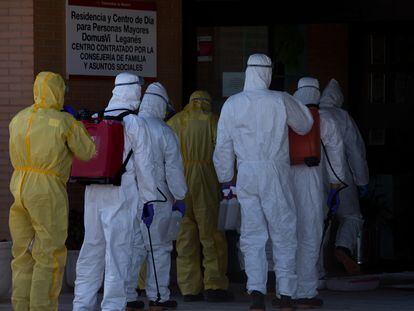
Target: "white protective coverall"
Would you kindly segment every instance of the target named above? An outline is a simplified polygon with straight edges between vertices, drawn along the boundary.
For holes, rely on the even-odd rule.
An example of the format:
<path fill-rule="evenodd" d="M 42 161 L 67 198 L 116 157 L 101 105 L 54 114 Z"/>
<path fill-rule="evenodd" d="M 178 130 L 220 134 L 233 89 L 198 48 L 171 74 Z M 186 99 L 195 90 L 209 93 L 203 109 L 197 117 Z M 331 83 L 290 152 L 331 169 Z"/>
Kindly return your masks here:
<path fill-rule="evenodd" d="M 172 213 L 172 206 L 175 200 L 184 200 L 187 190 L 182 159 L 179 146 L 178 139 L 175 133 L 163 120 L 165 116 L 168 102 L 168 96 L 164 87 L 159 83 L 152 83 L 148 87 L 143 97 L 140 108 L 139 115 L 145 122 L 149 131 L 154 160 L 156 185 L 167 196 L 167 203 L 154 203 L 154 218 L 150 230 L 156 269 L 161 297 L 161 302 L 169 300 L 170 296 L 169 288 L 171 260 L 172 242 L 176 237 L 167 235 Z M 137 300 L 136 288 L 138 283 L 138 275 L 143 262 L 147 257 L 147 270 L 146 293 L 149 300 L 156 301 L 157 297 L 157 292 L 149 241 L 147 227 L 141 220 L 141 215 L 138 215 L 134 241 L 132 261 L 128 284 L 128 302 Z M 142 237 L 145 244 L 146 250 L 142 248 Z M 158 194 L 158 200 L 163 200 L 162 194 Z"/>
<path fill-rule="evenodd" d="M 101 306 L 103 310 L 125 310 L 127 300 L 126 283 L 132 253 L 131 248 L 133 233 L 133 222 L 137 215 L 142 215 L 142 209 L 138 211 L 139 202 L 147 202 L 156 198 L 156 187 L 154 177 L 154 167 L 149 134 L 144 121 L 134 114 L 130 114 L 123 119 L 125 144 L 124 149 L 124 161 L 132 148 L 133 153 L 126 167 L 126 171 L 123 175 L 121 186 L 105 185 L 91 185 L 86 187 L 85 196 L 85 213 L 84 217 L 85 229 L 85 237 L 76 266 L 75 296 L 72 310 L 94 310 L 97 297 L 97 293 L 101 286 L 104 275 L 104 294 Z M 136 84 L 139 80 L 137 76 L 127 73 L 121 73 L 116 78 L 112 97 L 106 110 L 119 109 L 137 110 L 140 102 L 141 86 Z M 108 114 L 119 115 L 122 111 L 108 112 Z"/>
<path fill-rule="evenodd" d="M 297 262 L 296 269 L 298 281 L 298 286 L 295 298 L 314 298 L 318 294 L 317 290 L 319 277 L 317 264 L 319 259 L 320 247 L 326 211 L 327 193 L 326 189 L 329 187 L 329 183 L 336 184 L 340 184 L 340 182 L 330 168 L 321 145 L 321 163 L 317 166 L 309 167 L 305 164 L 291 166 L 293 174 L 294 195 L 297 209 L 297 233 L 298 237 Z M 343 180 L 344 176 L 344 149 L 341 135 L 339 129 L 331 116 L 323 111 L 320 111 L 320 135 L 330 161 L 338 177 Z M 320 95 L 318 79 L 306 77 L 299 80 L 298 84 L 298 88 L 294 95 L 302 104 L 306 105 L 319 103 Z M 328 181 L 324 177 L 328 175 Z"/>
<path fill-rule="evenodd" d="M 295 257 L 297 244 L 296 231 L 296 213 L 291 185 L 288 140 L 288 125 L 300 134 L 307 134 L 313 123 L 312 116 L 307 108 L 299 103 L 290 94 L 268 90 L 272 74 L 271 59 L 264 54 L 254 54 L 249 57 L 247 65 L 244 91 L 228 98 L 222 109 L 218 125 L 217 141 L 213 159 L 217 174 L 220 182 L 228 182 L 232 180 L 234 172 L 234 162 L 236 157 L 238 166 L 237 185 L 237 193 L 241 206 L 241 228 L 240 247 L 244 256 L 246 273 L 248 277 L 247 286 L 249 293 L 255 290 L 265 294 L 268 268 L 265 248 L 267 240 L 271 237 L 277 278 L 277 285 L 282 295 L 292 296 L 296 289 Z"/>
<path fill-rule="evenodd" d="M 369 184 L 369 173 L 366 155 L 365 144 L 356 124 L 348 112 L 341 108 L 344 98 L 340 86 L 336 80 L 332 79 L 323 91 L 320 102 L 321 111 L 329 112 L 337 123 L 343 137 L 345 152 L 346 169 L 345 170 L 345 182 L 349 187 L 340 192 L 340 205 L 338 209 L 337 214 L 340 224 L 337 233 L 336 242 L 336 246 L 345 247 L 354 253 L 357 243 L 357 237 L 363 225 L 363 221 L 359 205 L 359 198 L 357 186 L 363 186 Z"/>

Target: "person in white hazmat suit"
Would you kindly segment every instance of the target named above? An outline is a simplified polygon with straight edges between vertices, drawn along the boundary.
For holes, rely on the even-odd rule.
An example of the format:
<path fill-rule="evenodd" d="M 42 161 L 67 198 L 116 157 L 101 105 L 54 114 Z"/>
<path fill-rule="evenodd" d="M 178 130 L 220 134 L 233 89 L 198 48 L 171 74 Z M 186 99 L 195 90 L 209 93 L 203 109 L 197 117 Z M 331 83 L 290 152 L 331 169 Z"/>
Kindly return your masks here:
<path fill-rule="evenodd" d="M 169 103 L 168 95 L 165 89 L 160 83 L 156 82 L 149 85 L 143 97 L 139 111 L 139 115 L 147 125 L 150 136 L 152 149 L 154 158 L 156 185 L 167 198 L 167 202 L 160 202 L 154 203 L 155 214 L 150 229 L 152 245 L 161 300 L 157 301 L 157 291 L 152 259 L 150 252 L 149 236 L 145 224 L 141 222 L 141 217 L 136 218 L 140 227 L 136 225 L 132 262 L 128 283 L 128 302 L 129 310 L 135 310 L 132 302 L 137 301 L 137 295 L 136 288 L 138 284 L 138 277 L 143 261 L 147 258 L 147 269 L 146 292 L 150 306 L 161 306 L 165 308 L 177 308 L 177 302 L 170 299 L 169 283 L 170 277 L 172 242 L 176 237 L 169 235 L 168 229 L 172 220 L 172 212 L 174 208 L 184 214 L 184 200 L 187 190 L 182 159 L 179 146 L 178 139 L 175 133 L 164 121 Z"/>
<path fill-rule="evenodd" d="M 299 308 L 313 308 L 322 306 L 323 300 L 316 297 L 319 277 L 317 264 L 319 259 L 321 242 L 328 196 L 325 190 L 329 187 L 338 191 L 341 184 L 340 180 L 344 180 L 344 148 L 340 131 L 332 117 L 320 110 L 320 137 L 326 151 L 326 156 L 321 145 L 321 160 L 319 165 L 310 167 L 305 164 L 292 165 L 292 178 L 297 210 L 297 229 L 298 245 L 296 262 L 297 286 L 294 302 Z M 318 80 L 310 77 L 304 77 L 298 81 L 298 87 L 293 96 L 304 105 L 315 105 L 319 104 L 320 97 L 319 84 Z M 328 176 L 329 185 L 325 184 L 326 180 L 325 176 Z M 328 156 L 332 169 L 327 161 Z"/>
<path fill-rule="evenodd" d="M 355 122 L 346 110 L 341 108 L 344 100 L 340 86 L 336 80 L 332 79 L 323 91 L 320 102 L 320 110 L 325 111 L 332 115 L 338 126 L 343 137 L 345 152 L 346 163 L 345 174 L 345 182 L 349 186 L 340 193 L 340 207 L 337 212 L 337 216 L 340 223 L 337 233 L 335 247 L 335 256 L 344 266 L 348 273 L 353 274 L 359 274 L 361 269 L 353 257 L 356 249 L 358 235 L 362 229 L 363 221 L 359 204 L 359 196 L 367 196 L 369 179 L 369 171 L 366 159 L 366 153 L 364 141 Z"/>
<path fill-rule="evenodd" d="M 254 54 L 248 58 L 244 88 L 242 92 L 228 98 L 222 109 L 218 125 L 217 141 L 213 158 L 216 171 L 220 182 L 224 183 L 233 180 L 235 158 L 237 161 L 238 171 L 236 188 L 241 207 L 241 228 L 240 247 L 245 259 L 245 267 L 248 278 L 247 289 L 252 299 L 251 310 L 265 310 L 264 298 L 268 271 L 265 248 L 267 240 L 271 237 L 277 278 L 277 286 L 281 295 L 282 310 L 292 310 L 291 296 L 296 292 L 295 258 L 297 242 L 296 233 L 296 210 L 291 188 L 288 137 L 288 125 L 300 134 L 305 134 L 312 128 L 313 120 L 309 110 L 288 94 L 269 90 L 272 74 L 272 64 L 270 58 L 263 54 Z"/>
<path fill-rule="evenodd" d="M 145 122 L 135 114 L 130 114 L 123 118 L 125 143 L 124 148 L 124 161 L 132 148 L 133 153 L 127 164 L 120 186 L 108 185 L 91 185 L 86 187 L 85 196 L 85 213 L 84 217 L 85 235 L 76 268 L 75 295 L 73 306 L 73 311 L 95 310 L 98 291 L 101 287 L 104 276 L 104 292 L 101 306 L 102 310 L 124 311 L 127 303 L 126 284 L 130 261 L 132 255 L 131 246 L 133 235 L 133 221 L 142 210 L 138 211 L 139 201 L 148 202 L 153 200 L 157 197 L 154 175 L 154 167 L 149 134 Z M 127 73 L 122 73 L 116 76 L 112 98 L 105 110 L 124 109 L 137 111 L 140 101 L 142 79 L 135 75 Z M 124 111 L 112 111 L 104 114 L 111 115 L 119 115 Z"/>

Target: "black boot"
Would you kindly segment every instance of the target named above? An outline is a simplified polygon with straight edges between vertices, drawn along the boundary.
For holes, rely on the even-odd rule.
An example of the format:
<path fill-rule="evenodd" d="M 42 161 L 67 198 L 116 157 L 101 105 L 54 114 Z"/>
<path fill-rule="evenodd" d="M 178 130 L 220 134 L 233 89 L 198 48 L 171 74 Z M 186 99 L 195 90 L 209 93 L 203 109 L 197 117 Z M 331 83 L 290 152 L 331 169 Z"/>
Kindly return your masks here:
<path fill-rule="evenodd" d="M 230 292 L 226 290 L 218 289 L 212 290 L 214 289 L 208 289 L 207 291 L 206 289 L 205 296 L 206 296 L 205 300 L 209 302 L 226 302 L 233 301 L 234 299 L 234 295 Z"/>
<path fill-rule="evenodd" d="M 293 311 L 294 309 L 293 304 L 293 300 L 292 302 L 291 296 L 289 296 L 281 295 L 280 300 L 280 305 L 279 307 L 281 311 Z"/>
<path fill-rule="evenodd" d="M 264 311 L 265 309 L 265 295 L 262 293 L 258 291 L 254 290 L 255 291 L 252 291 L 250 295 L 251 297 L 252 305 L 251 303 L 250 310 L 253 311 Z"/>
<path fill-rule="evenodd" d="M 145 305 L 143 301 L 131 301 L 133 302 L 128 302 L 126 306 L 126 311 L 132 311 L 143 310 L 145 306 Z"/>
<path fill-rule="evenodd" d="M 186 302 L 190 302 L 203 301 L 204 299 L 204 297 L 202 293 L 198 293 L 200 294 L 193 295 L 189 294 L 187 295 L 183 295 L 183 301 Z"/>
<path fill-rule="evenodd" d="M 272 301 L 271 303 L 273 307 L 275 307 L 279 308 L 280 306 L 280 298 L 276 297 L 272 300 Z"/>
<path fill-rule="evenodd" d="M 156 306 L 164 308 L 162 309 L 164 310 L 175 309 L 179 306 L 178 305 L 177 301 L 173 300 L 168 300 L 164 302 L 160 302 L 150 301 L 149 302 L 150 309 L 152 307 L 156 307 Z"/>
<path fill-rule="evenodd" d="M 303 298 L 297 299 L 295 305 L 300 309 L 314 309 L 322 307 L 323 303 L 323 300 L 319 298 L 315 297 L 311 298 Z"/>
<path fill-rule="evenodd" d="M 272 300 L 272 306 L 277 308 L 281 308 L 281 299 L 282 298 L 276 297 Z M 289 299 L 291 300 L 291 304 L 295 306 L 296 306 L 296 301 L 298 300 L 294 299 Z M 286 299 L 287 298 L 284 298 L 284 302 Z M 288 296 L 283 296 L 286 297 L 290 297 Z"/>

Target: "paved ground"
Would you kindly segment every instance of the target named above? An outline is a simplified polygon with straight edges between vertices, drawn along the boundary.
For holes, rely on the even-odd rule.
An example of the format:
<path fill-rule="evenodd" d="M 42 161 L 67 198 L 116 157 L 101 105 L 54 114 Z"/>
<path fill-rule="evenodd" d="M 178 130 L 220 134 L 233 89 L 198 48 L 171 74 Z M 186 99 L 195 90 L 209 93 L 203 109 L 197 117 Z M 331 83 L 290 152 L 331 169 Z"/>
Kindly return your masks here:
<path fill-rule="evenodd" d="M 321 291 L 320 296 L 324 299 L 325 303 L 323 310 L 328 311 L 348 310 L 353 311 L 414 311 L 414 274 L 410 273 L 408 278 L 406 274 L 389 275 L 381 278 L 381 288 L 375 290 L 352 292 L 346 292 L 326 290 Z M 204 303 L 183 303 L 180 296 L 173 297 L 179 301 L 179 310 L 186 311 L 209 311 L 224 310 L 233 311 L 248 310 L 249 303 L 249 299 L 243 292 L 242 286 L 238 284 L 233 284 L 232 289 L 236 294 L 236 301 L 231 303 L 222 304 Z M 59 310 L 64 311 L 72 310 L 72 305 L 73 293 L 67 292 L 61 295 L 61 302 Z M 12 310 L 10 304 L 4 301 L 0 303 L 0 311 Z M 267 298 L 268 310 L 271 310 L 271 303 L 272 297 L 270 294 Z"/>

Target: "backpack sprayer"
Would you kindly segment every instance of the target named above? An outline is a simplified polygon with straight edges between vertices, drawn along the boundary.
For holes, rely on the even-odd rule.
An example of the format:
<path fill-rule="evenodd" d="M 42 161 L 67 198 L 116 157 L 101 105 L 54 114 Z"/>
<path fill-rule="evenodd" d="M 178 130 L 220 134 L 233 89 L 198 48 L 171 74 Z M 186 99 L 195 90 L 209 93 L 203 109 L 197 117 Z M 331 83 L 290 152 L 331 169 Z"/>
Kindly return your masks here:
<path fill-rule="evenodd" d="M 92 138 L 96 146 L 96 156 L 90 160 L 85 162 L 75 159 L 73 160 L 70 179 L 71 182 L 76 182 L 84 185 L 97 184 L 111 184 L 117 186 L 121 186 L 122 175 L 126 172 L 126 167 L 133 153 L 132 148 L 129 152 L 124 162 L 123 160 L 124 146 L 124 126 L 122 122 L 124 117 L 131 114 L 137 114 L 137 111 L 125 109 L 115 109 L 111 110 L 101 111 L 96 113 L 85 110 L 81 110 L 79 114 L 79 118 Z M 120 111 L 120 115 L 114 116 L 105 115 L 103 113 Z"/>

